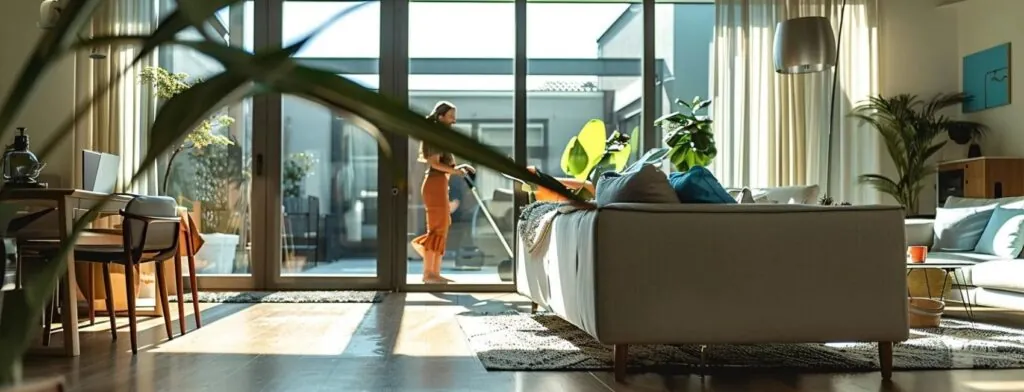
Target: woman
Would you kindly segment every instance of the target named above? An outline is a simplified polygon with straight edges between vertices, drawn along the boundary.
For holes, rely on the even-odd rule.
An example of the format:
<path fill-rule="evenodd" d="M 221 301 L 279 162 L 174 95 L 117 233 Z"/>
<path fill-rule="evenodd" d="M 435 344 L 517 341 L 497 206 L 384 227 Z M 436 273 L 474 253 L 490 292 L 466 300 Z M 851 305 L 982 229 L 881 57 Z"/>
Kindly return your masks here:
<path fill-rule="evenodd" d="M 413 239 L 412 245 L 424 260 L 423 282 L 441 284 L 451 282 L 440 275 L 442 259 L 445 251 L 448 233 L 451 223 L 451 205 L 449 199 L 448 179 L 450 175 L 462 176 L 468 173 L 474 173 L 475 169 L 468 165 L 457 165 L 453 156 L 421 141 L 419 149 L 419 161 L 427 164 L 427 171 L 421 188 L 421 192 L 426 212 L 426 234 Z M 450 127 L 456 123 L 456 107 L 449 102 L 441 101 L 436 104 L 428 119 Z"/>

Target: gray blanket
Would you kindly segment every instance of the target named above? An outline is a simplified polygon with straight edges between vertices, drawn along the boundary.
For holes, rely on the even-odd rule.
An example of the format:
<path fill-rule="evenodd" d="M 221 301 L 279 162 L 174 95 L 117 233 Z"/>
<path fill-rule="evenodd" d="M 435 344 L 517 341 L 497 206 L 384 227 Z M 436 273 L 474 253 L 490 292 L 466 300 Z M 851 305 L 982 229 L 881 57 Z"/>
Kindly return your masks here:
<path fill-rule="evenodd" d="M 545 244 L 553 221 L 556 215 L 563 214 L 568 214 L 583 209 L 588 209 L 588 207 L 576 205 L 566 202 L 535 202 L 524 207 L 520 217 L 520 222 L 517 229 L 519 238 L 521 238 L 527 252 L 533 253 L 538 247 L 538 245 Z"/>

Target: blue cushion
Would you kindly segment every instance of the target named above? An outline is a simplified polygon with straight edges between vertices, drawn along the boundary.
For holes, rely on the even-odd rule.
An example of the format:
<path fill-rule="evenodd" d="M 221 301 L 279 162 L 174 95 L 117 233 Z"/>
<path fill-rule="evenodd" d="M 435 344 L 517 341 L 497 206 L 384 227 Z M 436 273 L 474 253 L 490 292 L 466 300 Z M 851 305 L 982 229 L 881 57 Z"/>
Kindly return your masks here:
<path fill-rule="evenodd" d="M 977 245 L 992 215 L 995 205 L 974 207 L 956 208 L 936 208 L 936 215 L 933 226 L 935 237 L 932 248 L 933 251 L 961 252 L 972 252 Z"/>
<path fill-rule="evenodd" d="M 1020 255 L 1024 246 L 1024 236 L 1021 235 L 1024 228 L 1024 209 L 1009 209 L 998 205 L 993 212 L 974 250 L 977 253 L 987 254 L 1009 258 L 1015 258 Z"/>
<path fill-rule="evenodd" d="M 709 170 L 700 166 L 695 166 L 690 168 L 687 172 L 673 172 L 669 177 L 669 181 L 678 198 L 681 203 L 729 204 L 737 204 L 736 200 L 730 195 Z"/>

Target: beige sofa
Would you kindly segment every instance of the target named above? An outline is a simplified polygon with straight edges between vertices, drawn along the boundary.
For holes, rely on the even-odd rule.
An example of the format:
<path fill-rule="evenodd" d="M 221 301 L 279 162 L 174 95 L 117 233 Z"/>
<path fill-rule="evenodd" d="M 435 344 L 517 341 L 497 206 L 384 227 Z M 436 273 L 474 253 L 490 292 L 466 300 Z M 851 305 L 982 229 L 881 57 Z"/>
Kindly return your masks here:
<path fill-rule="evenodd" d="M 976 263 L 970 267 L 962 269 L 962 273 L 951 276 L 954 287 L 948 294 L 946 298 L 963 302 L 961 290 L 965 293 L 970 304 L 983 306 L 1017 310 L 1024 310 L 1024 258 L 1007 258 L 971 252 L 941 252 L 937 251 L 928 253 L 928 262 L 956 261 Z M 931 246 L 934 240 L 933 219 L 907 219 L 906 224 L 906 233 L 908 245 L 916 245 Z M 996 199 L 977 199 L 949 197 L 943 206 L 949 208 L 972 207 L 995 204 L 1017 207 L 1024 203 L 1024 197 L 1012 197 Z"/>
<path fill-rule="evenodd" d="M 849 342 L 854 341 L 879 342 L 883 377 L 891 377 L 891 343 L 908 339 L 903 213 L 897 206 L 829 207 L 799 205 L 613 204 L 602 209 L 559 215 L 554 219 L 547 244 L 528 254 L 521 239 L 518 244 L 517 291 L 605 343 L 615 346 L 615 377 L 621 381 L 625 374 L 628 344 L 685 344 Z"/>

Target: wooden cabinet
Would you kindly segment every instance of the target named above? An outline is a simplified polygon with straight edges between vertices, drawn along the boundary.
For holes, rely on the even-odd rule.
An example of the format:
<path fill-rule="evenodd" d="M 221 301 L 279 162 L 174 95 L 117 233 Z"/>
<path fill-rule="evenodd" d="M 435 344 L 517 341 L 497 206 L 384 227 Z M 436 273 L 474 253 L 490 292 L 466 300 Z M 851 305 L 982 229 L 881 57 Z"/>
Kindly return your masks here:
<path fill-rule="evenodd" d="M 948 197 L 953 196 L 969 198 L 994 198 L 1024 196 L 1024 158 L 994 157 L 981 157 L 977 158 L 943 162 L 939 164 L 937 176 L 937 206 L 943 206 Z"/>

